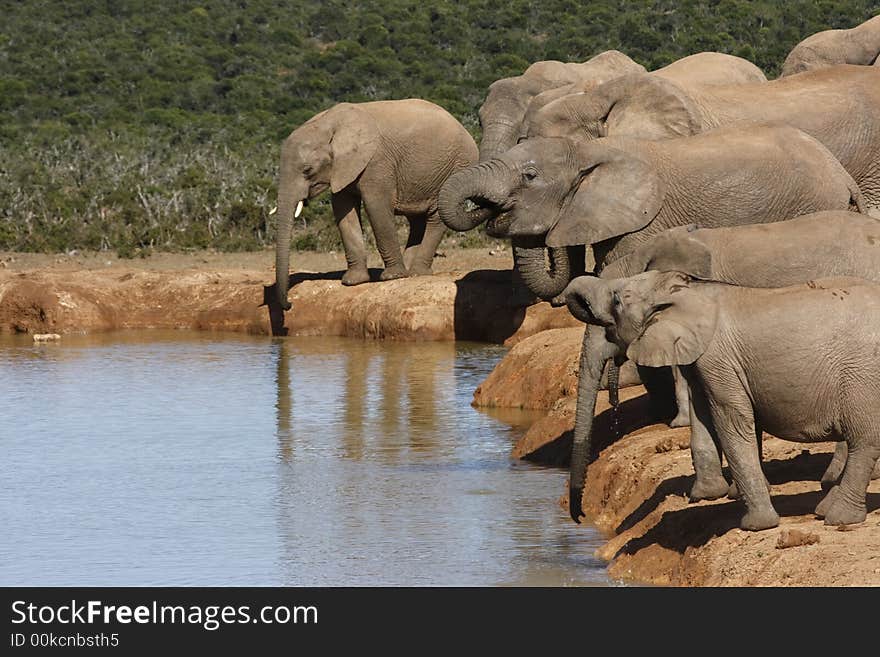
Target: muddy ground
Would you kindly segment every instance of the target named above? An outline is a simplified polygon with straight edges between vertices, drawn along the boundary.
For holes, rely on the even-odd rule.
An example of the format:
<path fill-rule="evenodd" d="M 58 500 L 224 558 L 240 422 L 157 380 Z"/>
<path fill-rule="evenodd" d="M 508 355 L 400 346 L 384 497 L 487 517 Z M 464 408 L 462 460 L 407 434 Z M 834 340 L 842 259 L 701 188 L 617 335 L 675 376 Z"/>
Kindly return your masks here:
<path fill-rule="evenodd" d="M 582 330 L 566 311 L 537 302 L 510 277 L 510 249 L 452 250 L 436 260 L 434 276 L 345 288 L 339 281 L 345 264 L 342 254 L 293 253 L 292 312 L 283 317 L 263 304 L 273 277 L 273 252 L 234 254 L 158 254 L 145 259 L 123 260 L 104 254 L 37 255 L 0 253 L 0 332 L 72 333 L 129 328 L 169 328 L 293 335 L 331 335 L 406 340 L 482 340 L 512 345 L 511 351 L 475 393 L 474 404 L 547 409 L 514 449 L 514 456 L 564 466 L 570 449 L 577 380 L 577 361 Z M 867 521 L 843 530 L 827 527 L 811 513 L 821 496 L 818 481 L 830 458 L 833 444 L 803 445 L 766 437 L 764 455 L 774 503 L 782 518 L 781 527 L 753 534 L 736 528 L 742 504 L 726 499 L 689 505 L 685 496 L 693 476 L 686 430 L 646 423 L 647 401 L 640 385 L 621 390 L 623 438 L 613 441 L 606 395 L 600 392 L 596 433 L 597 459 L 590 467 L 583 507 L 609 541 L 599 550 L 614 577 L 659 585 L 760 585 L 847 586 L 880 585 L 880 480 L 869 488 Z M 377 277 L 379 260 L 369 263 Z"/>

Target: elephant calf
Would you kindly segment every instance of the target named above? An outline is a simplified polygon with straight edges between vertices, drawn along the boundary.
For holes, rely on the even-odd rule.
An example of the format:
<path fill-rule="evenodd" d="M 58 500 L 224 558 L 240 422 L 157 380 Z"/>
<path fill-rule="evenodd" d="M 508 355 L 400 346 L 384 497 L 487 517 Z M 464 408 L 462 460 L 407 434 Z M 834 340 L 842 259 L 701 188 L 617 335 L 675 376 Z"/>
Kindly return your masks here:
<path fill-rule="evenodd" d="M 695 416 L 720 444 L 748 510 L 739 524 L 745 530 L 773 528 L 779 521 L 762 474 L 757 441 L 764 429 L 777 437 L 800 442 L 846 440 L 849 454 L 840 480 L 817 506 L 816 513 L 830 525 L 858 523 L 866 518 L 866 488 L 880 453 L 880 409 L 875 400 L 880 385 L 880 354 L 877 349 L 876 327 L 880 325 L 880 285 L 854 278 L 822 279 L 802 285 L 771 289 L 748 288 L 695 280 L 680 272 L 649 271 L 629 278 L 595 281 L 589 299 L 602 299 L 595 307 L 610 308 L 609 314 L 591 312 L 632 361 L 649 367 L 680 366 L 692 391 L 692 405 Z"/>
<path fill-rule="evenodd" d="M 279 304 L 286 310 L 291 307 L 287 299 L 291 221 L 299 216 L 308 200 L 330 188 L 334 215 L 340 231 L 348 267 L 341 282 L 345 285 L 355 285 L 369 281 L 366 251 L 361 226 L 361 203 L 365 206 L 385 268 L 381 276 L 383 280 L 430 273 L 434 255 L 443 235 L 444 227 L 437 214 L 437 198 L 441 185 L 451 173 L 476 162 L 478 155 L 476 144 L 462 125 L 441 107 L 422 99 L 353 103 L 341 103 L 317 115 L 292 132 L 282 144 L 278 196 L 278 223 L 276 251 L 276 291 Z M 406 216 L 410 222 L 409 240 L 402 258 L 394 218 L 395 214 Z"/>
<path fill-rule="evenodd" d="M 603 279 L 624 278 L 650 270 L 682 272 L 695 279 L 720 282 L 744 287 L 775 288 L 805 283 L 815 279 L 836 276 L 856 277 L 880 283 L 880 221 L 866 215 L 844 211 L 825 211 L 802 216 L 783 222 L 709 229 L 689 225 L 664 232 L 642 247 L 606 267 L 602 273 Z M 721 463 L 714 445 L 706 431 L 692 418 L 691 446 L 696 477 L 689 495 L 692 500 L 719 498 L 728 493 L 728 484 L 721 473 Z M 571 314 L 586 323 L 603 325 L 595 318 L 611 316 L 610 297 L 603 283 L 589 277 L 574 279 L 564 293 Z M 824 486 L 833 485 L 839 477 L 846 459 L 846 444 L 841 442 L 828 469 L 822 478 Z M 686 392 L 678 400 L 679 409 L 688 412 L 689 404 Z"/>

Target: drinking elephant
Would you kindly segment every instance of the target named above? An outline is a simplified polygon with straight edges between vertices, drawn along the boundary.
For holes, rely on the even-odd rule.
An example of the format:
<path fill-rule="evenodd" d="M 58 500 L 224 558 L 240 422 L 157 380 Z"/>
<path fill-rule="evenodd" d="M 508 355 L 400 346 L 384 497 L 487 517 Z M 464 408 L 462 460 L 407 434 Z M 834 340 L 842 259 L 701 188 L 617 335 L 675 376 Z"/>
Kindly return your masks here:
<path fill-rule="evenodd" d="M 580 277 L 571 282 L 564 293 L 568 307 L 573 315 L 585 323 L 605 326 L 614 313 L 611 290 L 614 284 L 605 281 L 633 276 L 649 270 L 682 272 L 692 278 L 754 288 L 784 287 L 832 276 L 848 276 L 880 283 L 880 221 L 867 215 L 844 211 L 825 211 L 802 216 L 783 222 L 705 229 L 690 225 L 665 231 L 640 248 L 608 265 L 602 272 L 601 280 L 594 277 Z M 707 430 L 695 419 L 690 408 L 691 446 L 696 477 L 689 496 L 693 500 L 717 498 L 729 493 L 727 481 L 723 478 L 718 452 Z M 846 444 L 840 443 L 834 458 L 822 478 L 823 486 L 833 485 L 839 478 L 846 460 Z M 586 461 L 571 463 L 572 472 L 586 470 Z M 627 344 L 622 345 L 616 358 L 625 358 Z M 686 398 L 684 408 L 690 406 Z"/>
<path fill-rule="evenodd" d="M 528 137 L 567 137 L 586 140 L 609 136 L 628 136 L 646 139 L 662 139 L 693 134 L 742 121 L 778 121 L 799 128 L 822 142 L 854 178 L 864 194 L 869 207 L 880 214 L 880 68 L 848 65 L 841 65 L 756 84 L 694 87 L 646 74 L 629 74 L 598 86 L 587 93 L 564 96 L 546 105 L 531 118 Z"/>
<path fill-rule="evenodd" d="M 726 127 L 689 137 L 651 142 L 620 137 L 581 141 L 558 138 L 526 140 L 500 157 L 451 175 L 440 191 L 439 204 L 441 219 L 454 230 L 468 230 L 487 220 L 489 234 L 512 237 L 516 265 L 525 283 L 538 295 L 549 299 L 561 293 L 572 277 L 565 249 L 592 244 L 597 272 L 639 248 L 667 229 L 695 222 L 708 227 L 774 222 L 826 209 L 864 209 L 864 201 L 852 178 L 819 142 L 789 125 L 751 125 Z M 607 360 L 617 356 L 617 350 L 596 327 L 587 327 L 582 348 L 572 463 L 586 463 L 598 384 Z M 584 469 L 574 468 L 571 481 L 573 490 L 582 491 Z M 572 496 L 571 512 L 576 521 L 581 514 L 580 494 Z M 555 257 L 549 270 L 545 266 L 545 245 Z"/>
<path fill-rule="evenodd" d="M 880 16 L 876 16 L 851 29 L 835 29 L 819 32 L 808 37 L 795 46 L 786 58 L 782 70 L 781 77 L 840 64 L 849 64 L 871 66 L 880 64 Z"/>
<path fill-rule="evenodd" d="M 865 492 L 880 453 L 880 408 L 876 403 L 876 392 L 880 386 L 880 356 L 876 347 L 876 328 L 880 323 L 880 286 L 862 279 L 846 278 L 821 279 L 801 285 L 773 289 L 745 288 L 721 283 L 696 281 L 683 273 L 650 271 L 628 278 L 590 281 L 592 297 L 605 297 L 598 307 L 611 307 L 611 314 L 593 313 L 608 335 L 634 362 L 647 367 L 680 366 L 692 391 L 692 409 L 699 423 L 720 445 L 748 510 L 739 524 L 743 529 L 758 530 L 777 526 L 780 520 L 772 505 L 761 467 L 757 441 L 763 430 L 783 439 L 803 442 L 846 441 L 848 453 L 840 483 L 832 487 L 815 510 L 830 525 L 858 523 L 866 518 Z"/>
<path fill-rule="evenodd" d="M 291 224 L 309 200 L 329 188 L 333 210 L 341 235 L 348 267 L 342 279 L 344 286 L 368 282 L 366 250 L 360 223 L 361 201 L 365 207 L 385 268 L 381 275 L 383 280 L 430 273 L 434 254 L 443 236 L 444 227 L 437 214 L 437 197 L 440 187 L 448 175 L 475 162 L 478 154 L 475 142 L 461 124 L 441 107 L 423 100 L 410 99 L 355 104 L 341 103 L 317 115 L 292 132 L 282 145 L 278 197 L 278 223 L 276 251 L 276 289 L 278 301 L 285 310 L 291 308 L 287 298 Z M 409 238 L 402 258 L 393 215 L 405 215 L 410 221 Z"/>

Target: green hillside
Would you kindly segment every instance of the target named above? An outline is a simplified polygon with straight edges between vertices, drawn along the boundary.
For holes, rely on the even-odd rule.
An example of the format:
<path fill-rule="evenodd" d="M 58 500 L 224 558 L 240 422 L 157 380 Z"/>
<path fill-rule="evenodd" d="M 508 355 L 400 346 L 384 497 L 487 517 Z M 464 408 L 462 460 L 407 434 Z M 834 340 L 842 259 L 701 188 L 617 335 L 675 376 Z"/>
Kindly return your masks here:
<path fill-rule="evenodd" d="M 273 242 L 268 209 L 273 206 L 279 141 L 303 120 L 337 102 L 422 96 L 449 109 L 478 137 L 477 110 L 492 80 L 520 73 L 530 62 L 542 59 L 580 61 L 606 49 L 617 48 L 652 69 L 694 52 L 713 50 L 745 56 L 774 77 L 789 49 L 806 35 L 831 27 L 851 27 L 879 12 L 878 2 L 865 0 L 715 1 L 675 0 L 543 0 L 478 0 L 423 2 L 407 0 L 220 0 L 147 2 L 131 0 L 0 0 L 0 250 L 114 249 L 126 255 L 149 249 L 251 249 Z M 313 204 L 294 238 L 299 247 L 330 247 L 337 239 L 326 202 Z"/>

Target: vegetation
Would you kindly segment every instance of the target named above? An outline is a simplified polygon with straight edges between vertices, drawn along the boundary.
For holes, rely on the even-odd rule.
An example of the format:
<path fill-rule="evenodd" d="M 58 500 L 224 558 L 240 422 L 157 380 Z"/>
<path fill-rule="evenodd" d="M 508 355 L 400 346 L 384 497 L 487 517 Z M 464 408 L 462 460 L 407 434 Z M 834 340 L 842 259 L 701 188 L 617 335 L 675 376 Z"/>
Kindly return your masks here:
<path fill-rule="evenodd" d="M 878 12 L 877 0 L 595 0 L 475 0 L 422 2 L 417 0 L 184 0 L 145 3 L 140 0 L 0 0 L 0 250 L 113 249 L 128 255 L 151 249 L 252 249 L 271 244 L 279 140 L 314 113 L 342 101 L 422 97 L 446 107 L 478 138 L 477 110 L 492 80 L 520 73 L 533 60 L 581 61 L 606 49 L 617 48 L 652 69 L 694 52 L 714 50 L 747 57 L 773 77 L 792 46 L 816 30 L 856 25 Z M 311 204 L 293 240 L 299 248 L 339 248 L 327 200 Z"/>

